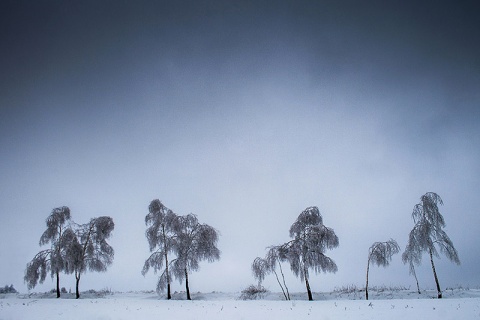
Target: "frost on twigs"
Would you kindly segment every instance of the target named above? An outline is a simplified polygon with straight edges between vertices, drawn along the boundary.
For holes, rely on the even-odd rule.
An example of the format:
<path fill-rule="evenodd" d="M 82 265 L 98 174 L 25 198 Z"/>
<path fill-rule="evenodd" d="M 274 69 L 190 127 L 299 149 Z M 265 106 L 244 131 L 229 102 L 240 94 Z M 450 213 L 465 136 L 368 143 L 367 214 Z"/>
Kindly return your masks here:
<path fill-rule="evenodd" d="M 393 238 L 385 242 L 375 242 L 369 249 L 369 253 L 367 265 L 366 280 L 366 285 L 365 290 L 366 300 L 368 300 L 368 291 L 369 271 L 370 263 L 377 264 L 375 265 L 384 267 L 388 266 L 391 260 L 393 255 L 399 253 L 400 249 L 397 243 Z"/>
<path fill-rule="evenodd" d="M 171 299 L 171 286 L 170 286 L 172 279 L 169 270 L 169 254 L 173 252 L 173 245 L 176 240 L 176 235 L 173 229 L 177 216 L 173 211 L 168 208 L 158 199 L 151 200 L 149 207 L 149 212 L 145 218 L 145 223 L 147 227 L 145 234 L 148 242 L 151 255 L 145 262 L 142 271 L 142 275 L 146 274 L 150 268 L 153 268 L 154 272 L 162 271 L 157 283 L 156 291 L 159 293 L 167 289 L 167 299 Z"/>
<path fill-rule="evenodd" d="M 39 283 L 43 283 L 49 271 L 51 276 L 56 278 L 56 290 L 57 298 L 60 298 L 60 272 L 71 273 L 67 263 L 68 257 L 67 247 L 69 246 L 70 235 L 72 234 L 70 209 L 65 206 L 62 207 L 54 208 L 46 220 L 46 224 L 47 228 L 40 238 L 39 245 L 41 246 L 49 244 L 51 248 L 43 250 L 36 254 L 34 258 L 28 263 L 25 271 L 24 280 L 27 284 L 29 290 L 33 288 Z"/>
<path fill-rule="evenodd" d="M 413 228 L 410 232 L 408 242 L 405 251 L 402 255 L 402 259 L 404 263 L 409 263 L 410 269 L 410 273 L 416 276 L 414 268 L 414 265 L 420 265 L 422 254 L 426 252 L 429 256 L 438 294 L 438 298 L 442 298 L 442 294 L 438 278 L 433 259 L 434 256 L 439 258 L 439 251 L 445 255 L 448 259 L 457 264 L 460 264 L 458 253 L 451 240 L 443 229 L 446 225 L 445 221 L 439 210 L 439 205 L 443 205 L 443 201 L 437 193 L 429 192 L 422 196 L 419 203 L 415 205 L 412 214 L 412 218 L 415 224 Z M 417 288 L 419 289 L 417 280 Z"/>
<path fill-rule="evenodd" d="M 274 273 L 278 283 L 286 300 L 290 300 L 290 296 L 288 288 L 286 284 L 279 253 L 280 246 L 270 246 L 265 258 L 257 257 L 253 262 L 251 268 L 254 278 L 258 280 L 259 285 L 264 281 L 266 274 Z M 283 284 L 280 281 L 279 275 L 276 270 L 277 265 L 278 265 Z"/>
<path fill-rule="evenodd" d="M 180 282 L 185 281 L 187 300 L 191 300 L 188 276 L 190 272 L 199 270 L 199 263 L 202 261 L 213 262 L 220 259 L 220 251 L 217 246 L 219 235 L 219 231 L 207 224 L 201 224 L 195 214 L 189 214 L 184 216 L 179 216 L 175 219 L 174 228 L 176 239 L 173 245 L 173 250 L 177 258 L 171 261 L 172 271 L 176 279 Z"/>
<path fill-rule="evenodd" d="M 98 272 L 105 272 L 109 266 L 113 263 L 114 255 L 114 249 L 109 245 L 107 241 L 111 236 L 115 226 L 112 218 L 107 216 L 100 216 L 102 217 L 92 218 L 89 223 L 77 226 L 76 233 L 72 235 L 68 249 L 68 264 L 71 272 L 74 272 L 76 280 L 76 298 L 78 299 L 80 296 L 79 286 L 81 275 L 87 271 Z"/>
<path fill-rule="evenodd" d="M 333 229 L 326 227 L 323 223 L 323 219 L 317 207 L 313 206 L 305 209 L 298 217 L 292 225 L 290 229 L 290 237 L 294 239 L 286 243 L 278 249 L 280 260 L 289 262 L 292 272 L 303 281 L 305 281 L 309 300 L 313 300 L 309 282 L 309 270 L 312 269 L 317 274 L 321 272 L 331 272 L 335 273 L 338 269 L 336 264 L 333 259 L 325 255 L 325 251 L 338 247 L 339 240 Z"/>
<path fill-rule="evenodd" d="M 217 246 L 219 236 L 219 232 L 214 228 L 206 224 L 201 224 L 196 215 L 190 214 L 183 216 L 178 215 L 166 207 L 157 199 L 150 202 L 149 211 L 145 219 L 147 228 L 146 235 L 152 255 L 145 261 L 141 274 L 145 275 L 151 267 L 154 272 L 161 272 L 157 284 L 157 293 L 167 289 L 167 299 L 172 299 L 171 288 L 172 277 L 175 277 L 180 283 L 184 281 L 188 300 L 191 299 L 189 287 L 189 273 L 193 271 L 198 271 L 200 262 L 205 260 L 211 262 L 220 259 L 220 251 Z"/>

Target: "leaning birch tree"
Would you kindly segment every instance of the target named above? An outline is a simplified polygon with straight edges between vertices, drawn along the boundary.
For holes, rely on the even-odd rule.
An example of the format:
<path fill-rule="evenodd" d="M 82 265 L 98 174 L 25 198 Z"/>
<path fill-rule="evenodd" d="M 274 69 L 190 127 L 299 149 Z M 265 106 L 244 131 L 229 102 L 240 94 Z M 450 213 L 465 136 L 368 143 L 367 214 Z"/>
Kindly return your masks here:
<path fill-rule="evenodd" d="M 434 256 L 439 258 L 439 252 L 443 253 L 448 259 L 457 264 L 460 264 L 458 253 L 451 240 L 443 229 L 446 225 L 445 221 L 439 210 L 439 205 L 443 205 L 443 202 L 439 195 L 433 192 L 428 192 L 422 196 L 419 203 L 415 205 L 412 214 L 412 218 L 415 224 L 413 228 L 410 232 L 408 242 L 404 253 L 405 257 L 404 262 L 410 262 L 420 265 L 422 253 L 426 252 L 429 256 L 438 294 L 438 298 L 442 298 L 442 294 L 433 258 Z"/>
<path fill-rule="evenodd" d="M 393 255 L 399 253 L 400 248 L 395 240 L 391 239 L 385 242 L 377 242 L 373 243 L 371 247 L 369 248 L 369 252 L 367 264 L 366 279 L 366 287 L 365 292 L 367 301 L 369 297 L 368 294 L 369 272 L 370 264 L 374 264 L 384 267 L 388 266 L 391 261 Z"/>
<path fill-rule="evenodd" d="M 420 264 L 421 260 L 421 256 L 418 256 L 417 252 L 413 250 L 405 250 L 402 255 L 402 260 L 404 264 L 408 263 L 409 265 L 409 274 L 413 275 L 415 279 L 416 283 L 417 289 L 418 294 L 422 294 L 420 289 L 418 280 L 415 269 L 415 264 Z"/>
<path fill-rule="evenodd" d="M 266 274 L 274 273 L 277 281 L 279 285 L 286 300 L 290 300 L 290 297 L 287 285 L 286 284 L 280 258 L 279 253 L 280 246 L 273 246 L 268 248 L 268 251 L 265 258 L 257 257 L 253 262 L 251 267 L 254 278 L 258 280 L 260 285 L 265 278 Z M 280 281 L 276 268 L 277 264 L 278 265 L 282 279 L 283 285 Z"/>

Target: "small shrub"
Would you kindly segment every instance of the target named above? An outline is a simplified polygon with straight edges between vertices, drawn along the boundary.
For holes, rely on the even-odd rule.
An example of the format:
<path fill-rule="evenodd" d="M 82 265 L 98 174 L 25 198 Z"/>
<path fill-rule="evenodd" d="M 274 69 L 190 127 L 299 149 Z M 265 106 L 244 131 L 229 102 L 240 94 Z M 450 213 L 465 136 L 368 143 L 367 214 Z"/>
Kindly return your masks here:
<path fill-rule="evenodd" d="M 241 291 L 240 299 L 243 300 L 255 300 L 264 298 L 265 296 L 269 291 L 264 287 L 260 285 L 256 286 L 254 285 L 250 285 L 245 289 Z"/>
<path fill-rule="evenodd" d="M 62 287 L 60 291 L 62 292 L 60 293 L 65 293 L 66 295 L 67 291 L 65 287 Z"/>
<path fill-rule="evenodd" d="M 7 293 L 18 293 L 16 289 L 12 286 L 14 285 L 7 286 L 9 285 L 5 285 L 3 288 L 0 288 L 0 293 L 4 294 Z"/>

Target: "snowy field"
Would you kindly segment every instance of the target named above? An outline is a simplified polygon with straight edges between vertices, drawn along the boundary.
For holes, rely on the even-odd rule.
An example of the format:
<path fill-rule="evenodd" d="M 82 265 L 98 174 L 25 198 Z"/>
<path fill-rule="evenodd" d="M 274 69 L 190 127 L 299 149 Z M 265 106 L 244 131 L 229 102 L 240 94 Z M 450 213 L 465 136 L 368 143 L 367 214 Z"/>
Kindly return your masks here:
<path fill-rule="evenodd" d="M 480 319 L 480 290 L 455 289 L 444 291 L 444 299 L 434 299 L 436 292 L 424 292 L 420 295 L 409 290 L 391 291 L 387 290 L 371 291 L 371 299 L 365 302 L 362 292 L 345 292 L 315 293 L 313 302 L 305 301 L 305 293 L 294 294 L 291 301 L 281 300 L 281 294 L 271 293 L 261 300 L 238 300 L 239 293 L 197 293 L 192 295 L 192 301 L 181 300 L 185 294 L 174 294 L 174 300 L 168 301 L 152 292 L 136 293 L 110 293 L 103 296 L 85 293 L 80 300 L 73 299 L 73 295 L 66 294 L 60 299 L 55 299 L 52 295 L 38 294 L 9 294 L 0 296 L 0 320 L 35 319 L 96 319 L 100 320 L 113 319 L 207 319 L 211 320 L 220 319 L 325 319 L 386 319 L 390 320 L 433 319 Z"/>

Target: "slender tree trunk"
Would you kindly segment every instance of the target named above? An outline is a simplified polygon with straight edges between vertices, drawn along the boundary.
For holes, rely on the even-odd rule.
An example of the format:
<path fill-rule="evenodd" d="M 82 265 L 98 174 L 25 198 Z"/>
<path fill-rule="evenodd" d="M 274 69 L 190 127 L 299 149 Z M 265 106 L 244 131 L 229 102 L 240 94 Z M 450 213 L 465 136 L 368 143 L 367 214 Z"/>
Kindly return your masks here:
<path fill-rule="evenodd" d="M 418 278 L 417 278 L 415 270 L 413 264 L 412 267 L 412 272 L 414 276 L 416 281 L 417 289 L 418 294 L 421 294 L 420 288 L 419 287 Z"/>
<path fill-rule="evenodd" d="M 442 298 L 442 294 L 439 283 L 436 271 L 433 260 L 433 256 L 431 248 L 429 251 L 432 268 L 434 276 L 434 277 L 436 284 L 438 294 L 438 298 L 440 299 Z"/>
<path fill-rule="evenodd" d="M 171 298 L 171 289 L 169 273 L 168 264 L 168 259 L 166 251 L 165 252 L 165 257 L 166 271 L 165 269 L 167 280 L 167 299 L 170 300 Z"/>
<path fill-rule="evenodd" d="M 59 271 L 57 268 L 56 273 L 56 292 L 57 298 L 60 298 L 60 284 L 59 275 Z M 60 224 L 59 229 L 58 238 L 58 242 L 59 244 L 62 238 L 62 227 Z M 60 256 L 61 247 L 60 243 L 57 247 L 57 255 Z"/>
<path fill-rule="evenodd" d="M 57 298 L 60 298 L 60 283 L 59 276 L 59 272 L 57 269 L 56 274 L 56 290 Z"/>
<path fill-rule="evenodd" d="M 286 300 L 290 300 L 290 297 L 288 288 L 286 284 L 284 275 L 282 267 L 280 261 L 278 261 L 279 266 L 283 281 L 283 283 L 285 287 L 287 293 L 287 297 L 288 299 Z"/>
<path fill-rule="evenodd" d="M 90 224 L 85 242 L 83 246 L 82 255 L 82 264 L 83 264 L 85 259 L 87 246 L 90 240 L 91 234 L 93 229 L 93 225 L 91 222 Z M 79 284 L 81 276 L 82 270 L 83 272 L 83 267 L 80 267 L 78 271 L 75 271 L 76 281 L 76 299 L 79 299 L 80 297 L 79 288 Z"/>
<path fill-rule="evenodd" d="M 162 224 L 163 242 L 164 244 L 165 260 L 167 283 L 167 299 L 170 300 L 171 298 L 171 290 L 169 273 L 168 262 L 167 246 L 166 243 L 165 226 L 163 225 Z"/>
<path fill-rule="evenodd" d="M 189 286 L 188 277 L 188 273 L 186 268 L 185 271 L 186 286 L 187 300 L 191 300 Z"/>
<path fill-rule="evenodd" d="M 309 283 L 308 279 L 306 276 L 305 279 L 306 285 L 308 296 L 309 301 L 313 301 L 313 298 Z"/>
<path fill-rule="evenodd" d="M 419 286 L 418 280 L 416 274 L 414 275 L 415 277 L 417 288 L 417 290 L 418 294 L 422 294 L 421 293 Z"/>
<path fill-rule="evenodd" d="M 368 300 L 369 299 L 368 294 L 368 286 L 369 278 L 368 280 L 369 270 L 369 264 L 370 260 L 369 258 L 367 264 L 366 279 L 366 289 L 365 287 L 366 300 Z"/>
<path fill-rule="evenodd" d="M 79 284 L 81 275 L 79 272 L 78 275 L 76 273 L 76 299 L 79 299 L 80 297 L 79 288 Z"/>
<path fill-rule="evenodd" d="M 278 283 L 281 288 L 281 289 L 286 300 L 288 300 L 287 296 L 283 287 L 279 280 L 278 275 L 274 269 L 273 271 L 276 277 Z"/>
<path fill-rule="evenodd" d="M 313 298 L 308 279 L 308 271 L 304 264 L 303 266 L 304 270 L 304 274 L 306 286 L 307 291 L 308 295 L 309 301 L 313 301 Z"/>

